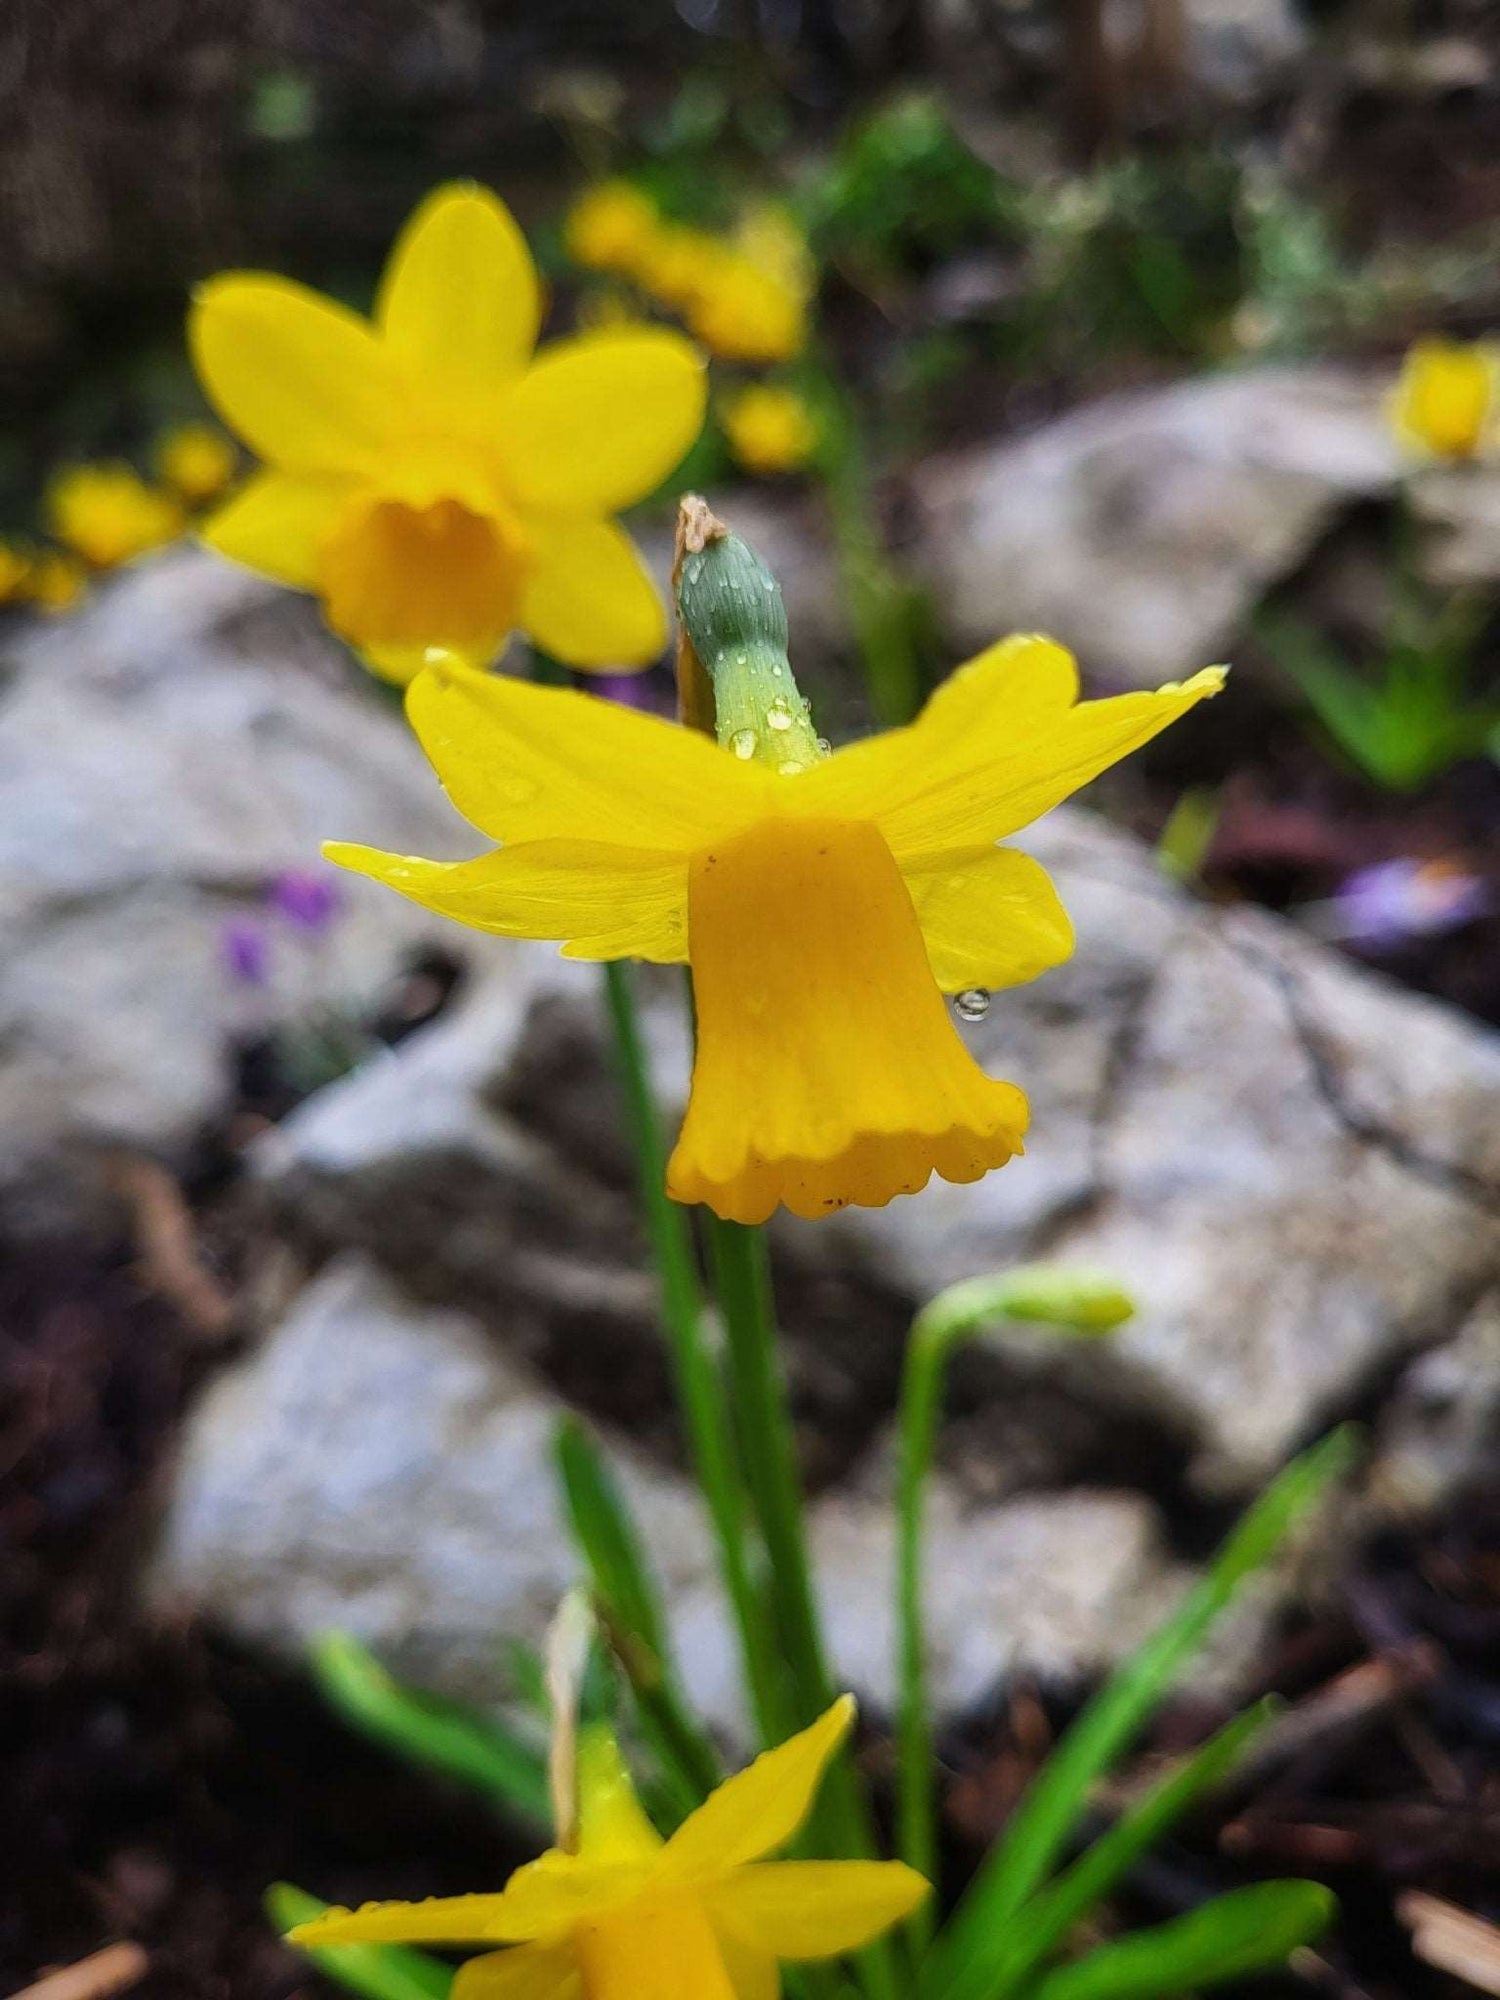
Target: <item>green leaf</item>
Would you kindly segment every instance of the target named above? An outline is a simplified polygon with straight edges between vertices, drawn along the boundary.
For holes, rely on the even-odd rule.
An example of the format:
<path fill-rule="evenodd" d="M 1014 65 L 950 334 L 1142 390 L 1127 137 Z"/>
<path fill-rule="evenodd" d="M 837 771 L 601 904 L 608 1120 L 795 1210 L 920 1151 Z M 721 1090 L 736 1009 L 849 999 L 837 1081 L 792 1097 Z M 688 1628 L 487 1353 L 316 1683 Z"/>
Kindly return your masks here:
<path fill-rule="evenodd" d="M 400 1945 L 344 1945 L 313 1948 L 293 1946 L 331 1980 L 367 2000 L 447 2000 L 454 1978 L 454 1969 L 431 1955 Z M 263 1904 L 274 1927 L 281 1934 L 324 1913 L 331 1906 L 292 1885 L 278 1882 L 267 1890 Z"/>
<path fill-rule="evenodd" d="M 680 1820 L 707 1796 L 723 1774 L 712 1744 L 689 1711 L 672 1665 L 665 1618 L 636 1530 L 610 1470 L 585 1429 L 570 1417 L 558 1426 L 554 1447 L 572 1528 L 589 1569 L 601 1625 L 634 1693 L 643 1731 L 657 1757 L 669 1790 L 668 1807 Z"/>
<path fill-rule="evenodd" d="M 1083 1817 L 1092 1786 L 1128 1747 L 1245 1580 L 1272 1556 L 1294 1525 L 1351 1462 L 1356 1434 L 1345 1426 L 1290 1464 L 1251 1508 L 1227 1540 L 1209 1570 L 1164 1625 L 1115 1671 L 1067 1731 L 978 1873 L 929 1958 L 924 1992 L 938 2000 L 969 2000 L 978 1975 L 991 1960 L 994 1945 L 1050 1871 Z"/>
<path fill-rule="evenodd" d="M 1330 1890 L 1306 1880 L 1264 1883 L 1221 1896 L 1180 1919 L 1133 1934 L 1049 1975 L 1036 1990 L 1034 2000 L 1160 2000 L 1281 1966 L 1294 1951 L 1318 1938 L 1332 1920 L 1338 1906 Z"/>
<path fill-rule="evenodd" d="M 347 1722 L 414 1763 L 453 1776 L 485 1793 L 525 1820 L 545 1829 L 550 1823 L 550 1797 L 544 1758 L 520 1737 L 491 1718 L 442 1697 L 411 1690 L 395 1679 L 361 1643 L 345 1632 L 331 1631 L 314 1640 L 310 1653 L 312 1672 L 326 1700 Z"/>
<path fill-rule="evenodd" d="M 1250 1742 L 1266 1727 L 1278 1705 L 1269 1699 L 1235 1719 L 1153 1786 L 1063 1874 L 1029 1901 L 1023 1922 L 1015 1924 L 993 1957 L 994 1973 L 985 1979 L 986 2000 L 1007 2000 L 1066 1938 L 1071 1928 L 1114 1889 L 1141 1856 L 1150 1851 L 1201 1796 L 1217 1787 L 1232 1772 Z"/>

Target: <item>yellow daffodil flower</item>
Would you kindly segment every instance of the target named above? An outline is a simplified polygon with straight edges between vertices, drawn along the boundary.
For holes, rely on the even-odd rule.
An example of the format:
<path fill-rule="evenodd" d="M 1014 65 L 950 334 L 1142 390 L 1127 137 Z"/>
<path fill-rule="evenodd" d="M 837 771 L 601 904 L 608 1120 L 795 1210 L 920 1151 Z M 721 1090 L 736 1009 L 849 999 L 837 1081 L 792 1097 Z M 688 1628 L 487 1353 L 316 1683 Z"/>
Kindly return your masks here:
<path fill-rule="evenodd" d="M 657 210 L 649 198 L 629 181 L 617 179 L 601 182 L 582 195 L 569 211 L 564 224 L 564 243 L 570 257 L 584 268 L 625 276 L 634 275 L 655 239 L 660 225 Z"/>
<path fill-rule="evenodd" d="M 504 1947 L 470 1960 L 457 1971 L 452 2000 L 774 2000 L 780 1989 L 778 1962 L 826 1959 L 859 1950 L 912 1912 L 929 1891 L 923 1878 L 901 1862 L 766 1860 L 793 1838 L 807 1817 L 824 1770 L 850 1728 L 855 1704 L 846 1696 L 811 1726 L 723 1783 L 666 1843 L 647 1820 L 617 1754 L 581 1760 L 578 1830 L 572 1850 L 554 1848 L 516 1872 L 503 1891 L 328 1912 L 289 1933 L 299 1947 L 394 1942 Z"/>
<path fill-rule="evenodd" d="M 689 1107 L 669 1168 L 668 1192 L 738 1222 L 761 1222 L 780 1203 L 808 1218 L 854 1203 L 876 1207 L 939 1176 L 969 1183 L 1020 1151 L 1029 1111 L 1021 1090 L 983 1074 L 965 1048 L 942 995 L 1024 983 L 1070 956 L 1073 929 L 1043 868 L 1027 855 L 998 845 L 1221 686 L 1219 668 L 1156 691 L 1080 703 L 1074 660 L 1050 640 L 1020 636 L 998 644 L 949 678 L 915 723 L 810 761 L 761 762 L 754 730 L 736 730 L 727 749 L 691 730 L 578 693 L 436 665 L 411 684 L 406 712 L 457 808 L 500 847 L 457 865 L 335 844 L 328 856 L 455 920 L 502 935 L 562 940 L 565 956 L 692 964 L 699 1027 Z M 790 742 L 795 720 L 785 706 L 766 715 L 768 744 Z"/>
<path fill-rule="evenodd" d="M 618 330 L 559 340 L 533 359 L 542 295 L 529 251 L 509 211 L 489 190 L 464 183 L 437 189 L 406 224 L 382 279 L 372 323 L 301 286 L 268 274 L 226 273 L 199 291 L 189 327 L 196 366 L 216 409 L 267 465 L 207 524 L 206 541 L 225 555 L 320 597 L 328 622 L 389 678 L 407 680 L 432 646 L 488 663 L 514 628 L 574 668 L 644 666 L 665 643 L 664 608 L 633 543 L 611 516 L 651 492 L 680 460 L 701 426 L 705 396 L 703 360 L 690 343 L 667 329 Z"/>
<path fill-rule="evenodd" d="M 690 330 L 712 353 L 724 359 L 754 364 L 774 364 L 792 360 L 801 352 L 807 337 L 807 294 L 804 288 L 778 270 L 763 266 L 739 251 L 729 250 L 704 271 L 685 316 Z"/>
<path fill-rule="evenodd" d="M 796 391 L 778 384 L 755 384 L 728 399 L 721 410 L 721 422 L 735 460 L 748 471 L 760 475 L 772 475 L 798 469 L 807 463 L 818 441 L 818 426 L 806 402 Z"/>
<path fill-rule="evenodd" d="M 12 602 L 23 595 L 32 571 L 32 559 L 26 551 L 0 539 L 0 604 Z"/>
<path fill-rule="evenodd" d="M 1493 343 L 1461 343 L 1439 338 L 1417 340 L 1406 355 L 1391 402 L 1391 419 L 1399 437 L 1408 447 L 1425 454 L 1455 460 L 1473 459 L 1493 437 L 1500 414 L 1500 352 Z"/>
<path fill-rule="evenodd" d="M 87 589 L 87 575 L 83 565 L 76 558 L 57 551 L 47 551 L 35 558 L 24 586 L 26 599 L 45 612 L 55 614 L 70 611 Z"/>
<path fill-rule="evenodd" d="M 174 539 L 183 529 L 183 515 L 173 495 L 147 484 L 127 463 L 78 465 L 56 474 L 44 500 L 48 524 L 54 537 L 96 569 L 105 570 L 120 566 Z"/>
<path fill-rule="evenodd" d="M 659 304 L 677 313 L 686 309 L 703 293 L 728 254 L 721 240 L 709 233 L 686 225 L 662 224 L 644 244 L 632 274 L 643 290 Z"/>
<path fill-rule="evenodd" d="M 160 439 L 155 453 L 158 476 L 189 506 L 200 507 L 219 497 L 232 482 L 238 457 L 230 440 L 209 424 L 191 423 L 178 426 Z"/>

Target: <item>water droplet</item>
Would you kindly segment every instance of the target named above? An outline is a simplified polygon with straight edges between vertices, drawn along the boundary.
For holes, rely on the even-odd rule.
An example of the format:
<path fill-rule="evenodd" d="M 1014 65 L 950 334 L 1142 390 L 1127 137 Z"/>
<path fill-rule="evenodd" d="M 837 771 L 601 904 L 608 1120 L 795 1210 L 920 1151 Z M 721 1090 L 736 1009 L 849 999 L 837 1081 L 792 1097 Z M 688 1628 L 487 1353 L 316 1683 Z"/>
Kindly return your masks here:
<path fill-rule="evenodd" d="M 831 755 L 833 747 L 831 741 L 825 737 L 819 736 L 816 741 L 819 753 L 824 756 Z"/>
<path fill-rule="evenodd" d="M 779 678 L 783 676 L 784 672 L 783 665 L 779 662 L 775 662 L 772 667 L 772 672 L 773 676 Z"/>
<path fill-rule="evenodd" d="M 767 725 L 772 731 L 781 732 L 789 730 L 793 725 L 793 716 L 790 709 L 785 702 L 778 699 L 769 705 L 765 717 Z"/>
<path fill-rule="evenodd" d="M 991 997 L 988 990 L 975 987 L 958 992 L 954 1000 L 955 1010 L 963 1021 L 970 1023 L 982 1021 L 988 1014 Z"/>
<path fill-rule="evenodd" d="M 779 764 L 778 769 L 778 774 L 784 776 L 796 775 L 804 771 L 807 767 L 804 762 L 794 759 L 789 759 Z"/>
<path fill-rule="evenodd" d="M 769 593 L 774 593 L 777 587 L 774 577 L 768 574 L 764 576 L 762 580 L 764 589 Z"/>
<path fill-rule="evenodd" d="M 743 668 L 747 665 L 748 656 L 744 649 L 736 652 L 734 657 L 736 666 Z"/>
<path fill-rule="evenodd" d="M 735 732 L 730 739 L 729 747 L 734 755 L 741 760 L 749 760 L 755 756 L 757 748 L 757 735 L 753 729 L 746 728 Z"/>
<path fill-rule="evenodd" d="M 701 557 L 695 557 L 686 565 L 686 575 L 689 583 L 696 584 L 701 575 L 703 565 Z"/>

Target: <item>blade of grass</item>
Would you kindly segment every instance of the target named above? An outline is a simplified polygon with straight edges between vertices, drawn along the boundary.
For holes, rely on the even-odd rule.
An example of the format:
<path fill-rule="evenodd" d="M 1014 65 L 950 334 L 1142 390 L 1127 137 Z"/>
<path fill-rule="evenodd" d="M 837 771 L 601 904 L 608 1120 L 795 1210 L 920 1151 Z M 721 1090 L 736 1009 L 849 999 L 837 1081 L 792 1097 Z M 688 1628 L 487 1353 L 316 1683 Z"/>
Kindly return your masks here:
<path fill-rule="evenodd" d="M 1337 1910 L 1334 1895 L 1320 1884 L 1296 1880 L 1260 1884 L 1221 1896 L 1183 1917 L 1100 1948 L 1078 1962 L 1054 1972 L 1037 1987 L 1033 2000 L 1159 2000 L 1280 1967 L 1295 1950 L 1314 1941 L 1327 1927 Z"/>
<path fill-rule="evenodd" d="M 551 1824 L 544 1756 L 524 1740 L 493 1719 L 444 1698 L 407 1688 L 392 1676 L 359 1641 L 342 1631 L 330 1631 L 315 1639 L 310 1650 L 310 1668 L 325 1699 L 348 1723 L 418 1765 L 442 1771 L 478 1789 L 529 1823 L 544 1828 Z"/>
<path fill-rule="evenodd" d="M 722 1777 L 722 1768 L 710 1741 L 688 1709 L 672 1659 L 664 1614 L 636 1531 L 612 1473 L 583 1427 L 570 1418 L 558 1426 L 554 1447 L 574 1535 L 588 1565 L 604 1630 L 636 1697 L 643 1728 L 669 1782 L 672 1808 L 681 1819 L 705 1798 Z"/>
<path fill-rule="evenodd" d="M 435 1957 L 405 1946 L 385 1945 L 346 1945 L 315 1948 L 292 1947 L 335 1983 L 368 2000 L 447 2000 L 454 1979 L 454 1969 Z M 292 1885 L 278 1882 L 267 1890 L 263 1902 L 273 1926 L 281 1933 L 323 1914 L 329 1905 Z"/>
<path fill-rule="evenodd" d="M 1247 1747 L 1269 1722 L 1279 1705 L 1269 1699 L 1229 1723 L 1143 1795 L 1072 1866 L 1028 1902 L 1010 1935 L 1000 1932 L 986 1965 L 975 1959 L 973 1980 L 966 1973 L 963 1990 L 982 1993 L 984 2000 L 1010 2000 L 1028 1978 L 1065 1939 L 1070 1929 L 1116 1887 L 1139 1857 L 1152 1849 L 1201 1796 L 1219 1786 L 1233 1771 Z"/>
<path fill-rule="evenodd" d="M 1094 1782 L 1122 1754 L 1247 1577 L 1267 1561 L 1300 1518 L 1350 1462 L 1355 1448 L 1355 1433 L 1348 1427 L 1335 1432 L 1290 1464 L 1255 1503 L 1224 1544 L 1208 1572 L 1188 1594 L 1174 1615 L 1110 1677 L 1069 1729 L 979 1871 L 930 1956 L 923 1991 L 933 2000 L 950 2000 L 970 1960 L 987 1955 L 987 1940 L 1003 1931 L 1050 1870 L 1081 1818 Z"/>

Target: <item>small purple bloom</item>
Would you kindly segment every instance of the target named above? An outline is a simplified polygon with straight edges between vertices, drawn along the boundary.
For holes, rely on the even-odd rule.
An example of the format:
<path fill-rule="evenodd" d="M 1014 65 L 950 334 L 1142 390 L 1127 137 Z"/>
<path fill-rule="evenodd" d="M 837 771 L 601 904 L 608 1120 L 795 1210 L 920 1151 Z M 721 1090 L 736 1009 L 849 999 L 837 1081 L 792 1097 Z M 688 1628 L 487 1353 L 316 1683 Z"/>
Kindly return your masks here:
<path fill-rule="evenodd" d="M 675 711 L 675 690 L 670 680 L 652 670 L 631 673 L 597 673 L 590 675 L 585 683 L 590 690 L 604 699 L 648 713 L 670 717 Z"/>
<path fill-rule="evenodd" d="M 1392 950 L 1414 938 L 1437 935 L 1457 928 L 1488 911 L 1491 902 L 1485 882 L 1447 861 L 1405 857 L 1360 868 L 1345 879 L 1333 896 L 1336 934 L 1345 941 L 1372 951 Z"/>
<path fill-rule="evenodd" d="M 274 878 L 268 894 L 268 906 L 282 919 L 296 928 L 315 935 L 324 932 L 336 918 L 342 905 L 338 887 L 328 874 L 313 870 L 287 869 Z"/>
<path fill-rule="evenodd" d="M 258 920 L 248 917 L 234 917 L 225 922 L 220 932 L 219 949 L 221 962 L 230 979 L 239 984 L 252 987 L 263 987 L 268 981 L 270 970 L 270 944 L 264 927 Z"/>

